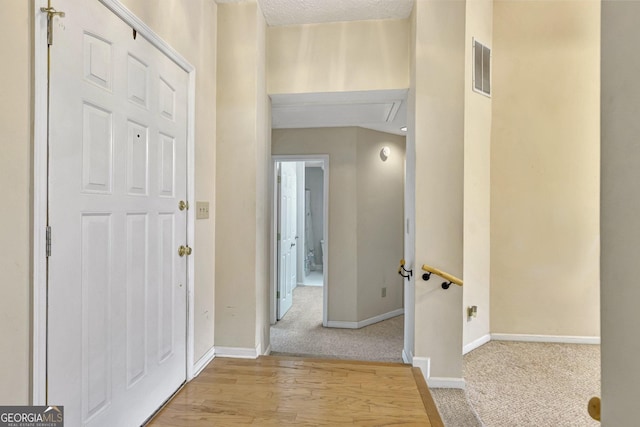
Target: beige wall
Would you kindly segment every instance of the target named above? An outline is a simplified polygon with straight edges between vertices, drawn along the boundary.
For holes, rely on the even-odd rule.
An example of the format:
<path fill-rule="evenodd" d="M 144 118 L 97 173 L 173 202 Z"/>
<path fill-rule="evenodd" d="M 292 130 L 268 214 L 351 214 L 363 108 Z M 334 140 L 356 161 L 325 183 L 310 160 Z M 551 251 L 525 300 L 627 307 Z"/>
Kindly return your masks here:
<path fill-rule="evenodd" d="M 492 47 L 493 0 L 475 0 L 466 2 L 465 71 L 464 167 L 464 255 L 463 322 L 464 326 L 463 345 L 468 345 L 490 333 L 490 195 L 490 168 L 492 105 L 491 98 L 472 91 L 472 62 L 473 54 L 472 43 L 473 37 L 488 47 Z M 474 305 L 478 307 L 477 317 L 468 319 L 465 308 Z"/>
<path fill-rule="evenodd" d="M 549 1 L 495 1 L 494 6 L 493 69 L 493 115 L 491 165 L 491 331 L 497 333 L 583 336 L 599 336 L 599 149 L 599 75 L 600 3 L 596 1 L 567 2 Z"/>
<path fill-rule="evenodd" d="M 265 334 L 265 320 L 268 286 L 267 242 L 269 222 L 266 201 L 266 176 L 268 153 L 268 108 L 265 89 L 263 61 L 264 57 L 264 19 L 256 1 L 242 3 L 222 4 L 218 6 L 218 57 L 217 126 L 216 203 L 216 291 L 215 346 L 253 349 L 261 345 L 260 352 L 268 346 L 268 341 L 259 341 Z"/>
<path fill-rule="evenodd" d="M 32 222 L 31 218 L 32 182 L 32 149 L 31 122 L 33 118 L 31 102 L 31 85 L 32 81 L 31 66 L 32 26 L 30 17 L 33 9 L 31 2 L 20 0 L 3 1 L 3 12 L 0 16 L 0 39 L 4 41 L 0 46 L 0 55 L 3 59 L 3 64 L 0 68 L 0 128 L 2 132 L 0 163 L 0 195 L 3 201 L 0 205 L 0 242 L 0 271 L 2 275 L 0 282 L 0 338 L 0 405 L 24 405 L 30 402 L 31 318 L 31 260 Z"/>
<path fill-rule="evenodd" d="M 602 247 L 601 252 L 602 358 L 602 425 L 606 427 L 637 425 L 638 387 L 640 380 L 640 371 L 636 356 L 640 353 L 640 342 L 637 338 L 640 322 L 637 310 L 640 293 L 638 282 L 638 249 L 640 245 L 640 195 L 637 190 L 640 179 L 640 158 L 638 102 L 640 98 L 640 84 L 638 80 L 640 65 L 638 21 L 640 23 L 640 2 L 611 1 L 602 3 L 602 60 L 601 64 L 602 114 L 602 146 L 601 171 L 602 175 L 601 218 Z"/>
<path fill-rule="evenodd" d="M 398 309 L 402 307 L 402 282 L 397 274 L 397 264 L 402 255 L 402 194 L 404 170 L 404 137 L 352 127 L 344 128 L 300 129 L 274 130 L 272 137 L 272 154 L 277 155 L 329 154 L 329 179 L 328 316 L 328 321 L 357 322 Z M 379 155 L 380 150 L 385 144 L 391 148 L 392 154 L 387 162 L 381 162 Z M 387 286 L 387 297 L 381 298 L 382 286 Z"/>
<path fill-rule="evenodd" d="M 463 177 L 465 92 L 463 83 L 465 66 L 465 1 L 417 0 L 415 7 L 415 67 L 411 86 L 416 105 L 410 105 L 409 114 L 415 116 L 415 131 L 409 133 L 409 138 L 414 138 L 416 168 L 415 174 L 415 270 L 425 262 L 459 277 L 463 275 Z M 415 294 L 415 356 L 429 358 L 431 363 L 431 377 L 462 378 L 462 288 L 455 286 L 443 291 L 440 278 L 434 277 L 426 283 L 420 279 L 421 273 L 417 271 Z"/>
<path fill-rule="evenodd" d="M 195 199 L 210 202 L 210 212 L 215 212 L 215 173 L 210 166 L 216 163 L 216 142 L 214 136 L 216 131 L 215 116 L 215 103 L 210 101 L 216 97 L 216 20 L 217 8 L 213 1 L 201 0 L 185 2 L 177 0 L 163 1 L 163 6 L 159 8 L 156 0 L 121 0 L 123 4 L 148 25 L 191 63 L 196 68 L 195 167 Z M 195 278 L 194 298 L 195 302 L 195 321 L 194 332 L 195 346 L 194 361 L 199 360 L 214 344 L 214 313 L 215 227 L 214 218 L 196 221 L 194 250 Z M 195 207 L 195 200 L 190 203 Z"/>
<path fill-rule="evenodd" d="M 328 298 L 328 321 L 357 322 L 357 267 L 357 237 L 355 231 L 357 227 L 357 213 L 354 201 L 357 199 L 356 176 L 356 150 L 357 128 L 328 128 L 326 129 L 274 129 L 272 133 L 272 155 L 301 154 L 328 154 L 330 158 L 329 163 L 329 230 L 328 253 L 329 257 Z"/>
<path fill-rule="evenodd" d="M 397 272 L 399 260 L 403 257 L 403 242 L 405 137 L 364 129 L 358 127 L 356 149 L 357 230 L 358 312 L 358 320 L 361 321 L 402 308 L 403 282 Z M 386 161 L 381 161 L 380 152 L 384 146 L 390 147 L 390 154 Z M 382 287 L 386 287 L 386 298 L 381 296 Z M 328 220 L 335 221 L 335 217 Z"/>
<path fill-rule="evenodd" d="M 272 27 L 267 30 L 268 59 L 267 57 L 268 93 L 298 93 L 396 89 L 409 87 L 409 47 L 408 43 L 409 25 L 407 20 L 375 20 L 366 21 Z"/>

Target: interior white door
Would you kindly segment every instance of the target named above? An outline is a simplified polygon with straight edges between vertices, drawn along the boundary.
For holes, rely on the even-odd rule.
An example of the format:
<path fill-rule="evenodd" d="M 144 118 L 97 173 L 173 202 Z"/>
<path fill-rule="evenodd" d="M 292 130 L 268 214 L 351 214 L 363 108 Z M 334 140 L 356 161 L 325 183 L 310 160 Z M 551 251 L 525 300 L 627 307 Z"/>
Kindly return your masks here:
<path fill-rule="evenodd" d="M 187 87 L 188 75 L 140 35 L 134 40 L 132 29 L 96 0 L 55 0 L 55 9 L 66 12 L 65 18 L 54 18 L 54 45 L 50 48 L 49 167 L 49 223 L 52 229 L 52 253 L 48 260 L 47 404 L 64 405 L 66 420 L 69 426 L 139 426 L 186 380 L 186 257 L 179 257 L 177 247 L 186 244 L 186 211 L 178 210 L 179 200 L 186 200 Z"/>
<path fill-rule="evenodd" d="M 279 219 L 278 230 L 279 235 L 278 288 L 278 320 L 282 319 L 286 313 L 291 308 L 293 301 L 292 291 L 296 285 L 297 275 L 297 247 L 297 198 L 296 175 L 296 162 L 281 162 L 279 173 Z"/>

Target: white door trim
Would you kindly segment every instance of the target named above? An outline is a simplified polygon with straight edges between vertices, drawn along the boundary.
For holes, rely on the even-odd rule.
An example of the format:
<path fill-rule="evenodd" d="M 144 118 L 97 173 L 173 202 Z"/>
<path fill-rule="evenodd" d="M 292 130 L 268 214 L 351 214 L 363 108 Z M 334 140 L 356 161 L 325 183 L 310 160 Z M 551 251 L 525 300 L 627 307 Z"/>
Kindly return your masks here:
<path fill-rule="evenodd" d="M 47 290 L 46 273 L 47 260 L 45 251 L 46 241 L 48 179 L 47 168 L 48 148 L 47 144 L 48 136 L 48 74 L 46 14 L 40 12 L 40 7 L 47 7 L 47 0 L 34 0 L 35 23 L 34 28 L 34 157 L 33 244 L 33 301 L 32 404 L 37 405 L 44 405 L 46 401 Z M 194 154 L 195 140 L 195 91 L 196 71 L 192 65 L 148 26 L 117 0 L 98 0 L 105 6 L 181 68 L 189 75 L 187 117 L 187 198 L 195 207 L 195 158 Z M 193 290 L 194 266 L 193 257 L 189 257 L 187 265 L 187 322 L 186 375 L 187 381 L 193 378 L 195 369 L 194 352 L 194 294 Z M 195 211 L 190 209 L 187 213 L 187 243 L 197 253 L 195 246 Z"/>
<path fill-rule="evenodd" d="M 35 15 L 34 22 L 34 151 L 33 178 L 34 182 L 33 217 L 33 253 L 32 334 L 32 405 L 44 405 L 46 401 L 46 343 L 47 325 L 46 258 L 47 190 L 48 184 L 47 165 L 48 149 L 47 145 L 48 131 L 48 110 L 47 106 L 48 90 L 47 72 L 48 68 L 47 41 L 47 22 L 46 15 L 39 11 L 41 7 L 47 7 L 47 0 L 35 0 L 33 12 Z"/>
<path fill-rule="evenodd" d="M 329 155 L 272 155 L 270 182 L 271 201 L 272 207 L 270 265 L 276 266 L 277 260 L 277 212 L 278 196 L 274 190 L 276 175 L 276 170 L 275 166 L 277 162 L 288 161 L 298 162 L 315 161 L 322 161 L 324 170 L 323 179 L 324 220 L 323 229 L 323 237 L 325 244 L 325 250 L 323 257 L 325 261 L 323 264 L 323 326 L 327 327 L 328 317 L 328 280 L 330 267 L 329 262 L 329 224 L 330 220 L 329 213 Z M 276 324 L 277 297 L 276 299 L 277 283 L 277 267 L 274 267 L 271 271 L 270 303 L 271 311 L 270 319 L 272 324 Z"/>

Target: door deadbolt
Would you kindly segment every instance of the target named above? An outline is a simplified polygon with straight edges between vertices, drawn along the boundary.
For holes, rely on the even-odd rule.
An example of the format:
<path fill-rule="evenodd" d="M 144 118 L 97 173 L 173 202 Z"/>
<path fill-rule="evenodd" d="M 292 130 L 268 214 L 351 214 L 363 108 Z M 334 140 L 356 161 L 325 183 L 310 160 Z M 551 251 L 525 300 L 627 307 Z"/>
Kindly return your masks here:
<path fill-rule="evenodd" d="M 193 249 L 188 246 L 185 246 L 181 245 L 178 249 L 178 254 L 180 257 L 191 255 Z"/>

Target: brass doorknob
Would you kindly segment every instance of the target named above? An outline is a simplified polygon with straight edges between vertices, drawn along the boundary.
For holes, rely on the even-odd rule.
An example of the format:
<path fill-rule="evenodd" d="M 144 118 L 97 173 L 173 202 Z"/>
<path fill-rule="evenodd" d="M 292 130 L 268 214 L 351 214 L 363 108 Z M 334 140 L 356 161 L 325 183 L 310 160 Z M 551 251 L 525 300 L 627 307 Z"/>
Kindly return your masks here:
<path fill-rule="evenodd" d="M 591 398 L 588 404 L 588 411 L 591 417 L 595 420 L 600 421 L 601 419 L 601 402 L 600 398 L 596 397 L 592 397 L 594 398 Z"/>
<path fill-rule="evenodd" d="M 189 207 L 189 203 L 181 200 L 178 206 L 180 211 L 184 211 L 186 208 L 188 211 Z"/>
<path fill-rule="evenodd" d="M 187 256 L 192 254 L 192 248 L 188 247 L 190 246 L 185 246 L 181 245 L 178 249 L 178 255 L 181 257 L 188 255 Z"/>

